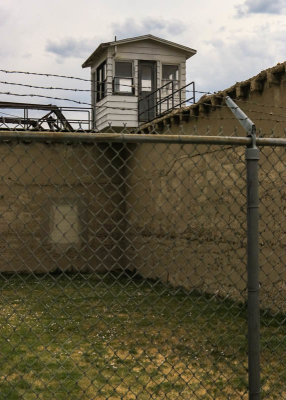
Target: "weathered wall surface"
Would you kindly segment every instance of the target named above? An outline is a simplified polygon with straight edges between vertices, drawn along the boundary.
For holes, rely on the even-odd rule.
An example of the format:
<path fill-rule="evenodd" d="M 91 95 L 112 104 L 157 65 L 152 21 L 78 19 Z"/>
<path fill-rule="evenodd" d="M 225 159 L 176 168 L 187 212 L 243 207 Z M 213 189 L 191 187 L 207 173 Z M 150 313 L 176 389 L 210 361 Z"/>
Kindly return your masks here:
<path fill-rule="evenodd" d="M 130 163 L 130 175 L 128 181 L 129 190 L 127 198 L 128 221 L 131 228 L 130 240 L 133 246 L 129 256 L 135 269 L 145 276 L 153 278 L 159 278 L 174 285 L 220 293 L 221 295 L 232 294 L 238 296 L 244 286 L 245 270 L 243 263 L 246 254 L 245 217 L 243 210 L 246 200 L 241 194 L 245 191 L 245 168 L 243 160 L 244 149 L 236 149 L 202 146 L 152 145 L 140 145 L 136 149 Z"/>
<path fill-rule="evenodd" d="M 0 145 L 0 246 L 1 250 L 0 271 L 21 271 L 48 272 L 56 269 L 90 271 L 100 271 L 118 267 L 122 259 L 121 238 L 119 230 L 124 222 L 124 209 L 122 201 L 122 191 L 121 162 L 115 147 L 107 145 L 78 145 L 33 143 L 27 144 L 12 143 Z"/>
<path fill-rule="evenodd" d="M 197 289 L 241 300 L 246 298 L 246 198 L 244 149 L 222 149 L 206 147 L 175 146 L 159 150 L 160 146 L 138 145 L 130 164 L 130 170 L 138 172 L 129 177 L 130 198 L 129 203 L 129 219 L 134 231 L 132 237 L 134 265 L 143 275 L 168 281 L 175 286 L 183 286 L 189 289 Z M 246 135 L 230 111 L 223 102 L 223 96 L 230 95 L 251 119 L 255 122 L 260 135 L 285 137 L 286 119 L 286 76 L 284 63 L 249 80 L 238 84 L 217 95 L 206 96 L 197 105 L 177 111 L 142 128 L 141 132 L 155 132 L 179 134 L 216 135 Z M 286 191 L 285 186 L 286 156 L 284 148 L 265 148 L 261 150 L 260 169 L 260 232 L 261 298 L 263 306 L 286 311 L 286 289 L 285 248 L 286 240 L 285 221 Z"/>
<path fill-rule="evenodd" d="M 201 290 L 240 300 L 246 297 L 246 198 L 244 148 L 238 148 L 200 145 L 104 145 L 79 145 L 31 143 L 25 144 L 12 143 L 0 144 L 0 224 L 1 272 L 51 272 L 57 269 L 86 272 L 100 272 L 118 268 L 135 269 L 145 277 L 158 278 L 175 286 Z M 285 149 L 264 148 L 261 155 L 260 186 L 261 206 L 260 238 L 261 252 L 261 280 L 263 305 L 285 309 L 285 254 L 286 234 L 283 214 L 286 209 L 285 168 Z"/>
<path fill-rule="evenodd" d="M 171 113 L 141 127 L 140 131 L 146 133 L 151 132 L 155 132 L 179 134 L 186 134 L 215 135 L 219 134 L 227 136 L 236 135 L 245 136 L 245 132 L 242 128 L 226 105 L 224 100 L 225 96 L 229 95 L 253 121 L 256 125 L 259 134 L 265 136 L 285 136 L 285 128 L 286 118 L 285 114 L 286 100 L 286 62 L 264 71 L 258 75 L 243 82 L 237 83 L 231 87 L 216 94 L 212 95 L 204 96 L 193 106 L 178 109 Z"/>
<path fill-rule="evenodd" d="M 130 265 L 145 277 L 158 278 L 174 286 L 200 290 L 240 300 L 246 300 L 246 219 L 247 215 L 246 200 L 246 175 L 244 155 L 245 149 L 240 147 L 235 148 L 212 146 L 182 146 L 146 145 L 138 145 L 129 163 L 130 174 L 128 178 L 127 213 L 129 232 L 129 245 L 127 252 Z M 273 153 L 273 149 L 262 149 L 260 176 L 260 266 L 261 298 L 263 306 L 286 311 L 286 291 L 285 246 L 286 242 L 285 219 L 286 202 L 285 171 L 286 149 L 279 148 Z"/>

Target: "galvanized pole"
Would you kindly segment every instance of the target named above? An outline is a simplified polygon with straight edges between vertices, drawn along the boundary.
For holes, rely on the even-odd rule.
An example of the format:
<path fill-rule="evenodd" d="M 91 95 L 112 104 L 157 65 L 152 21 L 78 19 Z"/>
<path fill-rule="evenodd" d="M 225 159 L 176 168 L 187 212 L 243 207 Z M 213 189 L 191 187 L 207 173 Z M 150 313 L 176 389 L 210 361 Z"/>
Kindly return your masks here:
<path fill-rule="evenodd" d="M 255 125 L 231 99 L 227 96 L 226 103 L 252 139 L 246 150 L 247 186 L 247 269 L 248 291 L 248 365 L 249 387 L 249 400 L 260 400 L 261 396 L 260 369 L 260 318 L 259 295 L 259 234 L 258 230 L 259 216 L 258 174 L 258 170 L 259 150 L 256 146 L 256 129 Z"/>
<path fill-rule="evenodd" d="M 259 298 L 259 285 L 258 240 L 259 207 L 258 186 L 258 168 L 259 152 L 254 141 L 251 147 L 246 148 L 247 180 L 247 250 L 248 258 L 247 262 L 248 278 L 248 343 L 249 365 L 249 400 L 260 400 L 260 321 Z"/>

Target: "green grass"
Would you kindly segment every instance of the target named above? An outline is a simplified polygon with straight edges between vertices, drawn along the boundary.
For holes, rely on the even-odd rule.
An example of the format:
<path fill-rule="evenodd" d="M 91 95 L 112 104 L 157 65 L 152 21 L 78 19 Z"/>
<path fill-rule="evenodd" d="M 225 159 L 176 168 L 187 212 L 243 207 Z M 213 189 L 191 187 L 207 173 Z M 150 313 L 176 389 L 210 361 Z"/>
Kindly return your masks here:
<path fill-rule="evenodd" d="M 32 277 L 28 275 L 0 277 L 0 398 L 9 400 L 20 399 L 66 400 L 145 399 L 247 399 L 247 347 L 246 336 L 247 328 L 245 307 L 227 300 L 167 287 L 157 282 L 127 277 L 111 276 L 103 278 L 87 275 L 81 277 L 60 275 Z M 262 317 L 262 360 L 263 396 L 268 399 L 286 398 L 286 375 L 284 362 L 286 349 L 286 331 L 285 318 L 280 315 L 276 317 L 266 314 Z"/>

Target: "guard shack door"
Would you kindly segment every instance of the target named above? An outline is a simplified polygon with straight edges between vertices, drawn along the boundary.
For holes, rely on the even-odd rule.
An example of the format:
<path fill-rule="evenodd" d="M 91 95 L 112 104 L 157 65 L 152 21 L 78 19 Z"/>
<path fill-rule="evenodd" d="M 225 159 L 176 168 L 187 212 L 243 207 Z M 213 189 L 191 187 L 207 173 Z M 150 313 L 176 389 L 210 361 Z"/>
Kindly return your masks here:
<path fill-rule="evenodd" d="M 139 122 L 147 122 L 155 118 L 156 114 L 156 93 L 151 93 L 156 90 L 156 61 L 144 61 L 138 60 L 138 78 L 139 84 L 138 88 L 139 92 L 138 105 L 138 118 Z"/>

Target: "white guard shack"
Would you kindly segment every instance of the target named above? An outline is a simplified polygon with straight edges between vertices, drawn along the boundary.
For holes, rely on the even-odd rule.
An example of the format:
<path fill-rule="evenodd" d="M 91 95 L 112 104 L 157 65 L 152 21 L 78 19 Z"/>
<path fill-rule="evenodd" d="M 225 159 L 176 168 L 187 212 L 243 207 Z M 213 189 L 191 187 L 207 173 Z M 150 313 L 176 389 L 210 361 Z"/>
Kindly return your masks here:
<path fill-rule="evenodd" d="M 137 128 L 140 124 L 150 121 L 165 112 L 183 105 L 186 101 L 186 60 L 196 54 L 196 50 L 148 34 L 141 36 L 100 44 L 97 48 L 82 65 L 83 68 L 91 67 L 91 80 L 92 84 L 91 91 L 91 101 L 93 109 L 93 128 L 102 131 L 111 126 L 122 130 L 124 126 L 131 128 Z"/>

